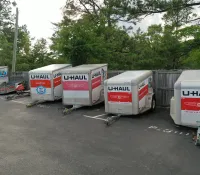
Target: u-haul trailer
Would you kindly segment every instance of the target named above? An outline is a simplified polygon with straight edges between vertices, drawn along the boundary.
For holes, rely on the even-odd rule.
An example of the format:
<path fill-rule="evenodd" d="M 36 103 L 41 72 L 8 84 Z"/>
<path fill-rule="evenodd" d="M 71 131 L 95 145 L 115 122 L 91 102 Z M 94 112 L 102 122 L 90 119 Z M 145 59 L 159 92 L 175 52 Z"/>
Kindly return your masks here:
<path fill-rule="evenodd" d="M 34 101 L 26 106 L 29 107 L 30 107 L 36 104 L 46 101 L 54 101 L 62 98 L 63 89 L 62 84 L 62 80 L 61 82 L 62 76 L 62 71 L 68 68 L 69 68 L 73 67 L 69 64 L 54 64 L 50 65 L 39 68 L 29 71 L 30 91 L 31 99 Z"/>
<path fill-rule="evenodd" d="M 3 82 L 8 83 L 9 79 L 8 78 L 8 67 L 6 66 L 0 66 L 0 84 L 5 83 Z"/>
<path fill-rule="evenodd" d="M 136 115 L 144 112 L 148 110 L 154 110 L 156 105 L 156 101 L 155 96 L 152 85 L 153 81 L 152 71 L 144 70 L 140 70 L 142 71 L 127 71 L 123 73 L 109 79 L 105 81 L 104 85 L 105 105 L 105 112 L 109 114 L 113 114 L 116 116 L 109 117 L 107 121 L 106 122 L 107 125 L 109 125 L 114 121 L 120 117 L 122 115 Z"/>
<path fill-rule="evenodd" d="M 6 66 L 0 66 L 0 94 L 4 94 L 8 93 L 12 91 L 14 91 L 15 87 L 14 85 L 8 85 L 9 80 L 8 75 L 8 67 Z"/>
<path fill-rule="evenodd" d="M 100 103 L 104 101 L 104 93 L 103 95 L 104 89 L 104 82 L 107 78 L 107 64 L 85 64 L 79 66 L 68 69 L 65 70 L 62 75 L 63 91 L 63 105 L 73 105 L 73 107 L 69 109 L 67 108 L 66 107 L 62 114 L 67 114 L 78 108 L 82 107 L 83 106 L 91 106 Z"/>
<path fill-rule="evenodd" d="M 18 84 L 22 83 L 24 81 L 9 81 L 8 71 L 8 67 L 6 66 L 0 66 L 0 94 L 8 94 L 12 92 L 16 92 L 16 87 L 17 89 Z M 6 96 L 5 97 L 6 100 L 12 99 L 16 96 L 18 95 L 8 95 Z"/>
<path fill-rule="evenodd" d="M 200 144 L 200 123 L 199 125 L 200 119 L 200 70 L 186 70 L 188 71 L 183 71 L 182 73 L 174 85 L 174 97 L 172 97 L 170 105 L 170 114 L 175 123 L 176 124 L 194 128 L 198 128 L 196 144 Z"/>

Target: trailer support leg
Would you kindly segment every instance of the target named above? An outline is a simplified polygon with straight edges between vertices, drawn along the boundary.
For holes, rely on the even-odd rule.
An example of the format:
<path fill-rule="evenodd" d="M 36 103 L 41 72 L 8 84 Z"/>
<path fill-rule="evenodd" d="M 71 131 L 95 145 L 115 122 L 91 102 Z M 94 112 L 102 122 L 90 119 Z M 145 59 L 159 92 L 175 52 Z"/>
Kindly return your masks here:
<path fill-rule="evenodd" d="M 82 107 L 83 106 L 77 105 L 73 105 L 73 107 L 71 108 L 65 108 L 63 111 L 63 115 L 67 115 L 71 113 L 73 111 Z"/>
<path fill-rule="evenodd" d="M 197 121 L 197 126 L 198 126 L 196 138 L 195 143 L 196 146 L 199 146 L 200 144 L 200 121 Z"/>
<path fill-rule="evenodd" d="M 120 115 L 108 117 L 105 122 L 106 125 L 109 126 L 113 124 L 115 122 L 120 119 L 121 115 L 119 114 Z"/>

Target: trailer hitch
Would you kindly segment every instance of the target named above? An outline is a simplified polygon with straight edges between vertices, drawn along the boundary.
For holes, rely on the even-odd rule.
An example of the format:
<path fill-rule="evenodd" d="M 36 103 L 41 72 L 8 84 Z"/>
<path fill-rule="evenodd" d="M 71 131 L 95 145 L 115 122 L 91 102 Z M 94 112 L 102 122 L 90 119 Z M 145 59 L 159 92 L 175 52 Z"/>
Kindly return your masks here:
<path fill-rule="evenodd" d="M 64 108 L 63 113 L 63 115 L 67 115 L 71 113 L 72 113 L 72 111 L 76 110 L 82 107 L 81 105 L 73 105 L 73 107 L 71 108 Z"/>
<path fill-rule="evenodd" d="M 113 123 L 120 119 L 121 115 L 119 113 L 118 115 L 109 117 L 106 119 L 105 124 L 108 126 L 112 125 Z"/>
<path fill-rule="evenodd" d="M 34 106 L 45 102 L 46 101 L 41 101 L 38 100 L 34 101 L 30 103 L 27 104 L 26 107 L 29 108 Z"/>

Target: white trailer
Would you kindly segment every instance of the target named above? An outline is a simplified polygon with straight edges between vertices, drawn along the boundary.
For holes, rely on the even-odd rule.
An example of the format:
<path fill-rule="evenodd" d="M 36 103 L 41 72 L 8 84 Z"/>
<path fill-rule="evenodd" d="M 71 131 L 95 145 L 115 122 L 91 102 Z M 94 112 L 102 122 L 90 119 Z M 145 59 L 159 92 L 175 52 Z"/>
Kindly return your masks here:
<path fill-rule="evenodd" d="M 0 66 L 0 84 L 6 82 L 4 83 L 8 83 L 9 79 L 8 76 L 8 67 L 6 66 Z"/>
<path fill-rule="evenodd" d="M 152 71 L 144 70 L 140 71 L 127 71 L 123 73 L 109 79 L 104 82 L 105 107 L 105 112 L 109 114 L 114 114 L 118 116 L 123 115 L 136 115 L 144 112 L 151 109 L 155 109 L 156 104 L 155 93 L 154 95 L 152 84 L 153 80 Z M 111 119 L 110 117 L 109 120 Z"/>
<path fill-rule="evenodd" d="M 62 75 L 63 91 L 63 105 L 73 105 L 73 107 L 69 109 L 66 108 L 62 113 L 67 114 L 73 110 L 79 108 L 83 106 L 91 106 L 100 103 L 104 101 L 104 93 L 103 95 L 104 89 L 104 82 L 107 78 L 107 64 L 86 64 L 68 69 L 65 70 Z"/>
<path fill-rule="evenodd" d="M 30 86 L 30 90 L 31 98 L 33 101 L 33 103 L 27 105 L 27 107 L 29 107 L 39 102 L 40 101 L 52 101 L 57 100 L 62 98 L 63 89 L 62 84 L 62 80 L 61 82 L 62 76 L 62 71 L 68 68 L 73 67 L 69 64 L 53 64 L 43 67 L 39 68 L 29 71 Z"/>
<path fill-rule="evenodd" d="M 197 132 L 197 136 L 195 138 L 195 145 L 200 145 L 200 70 L 186 70 L 188 71 L 183 71 L 182 73 L 174 85 L 174 97 L 171 98 L 170 109 L 170 114 L 175 124 L 194 128 L 198 128 Z"/>
<path fill-rule="evenodd" d="M 196 128 L 197 128 L 197 121 L 200 121 L 200 70 L 186 70 L 188 71 L 183 71 L 182 73 L 174 85 L 174 97 L 172 97 L 170 105 L 170 114 L 176 125 L 181 125 Z"/>

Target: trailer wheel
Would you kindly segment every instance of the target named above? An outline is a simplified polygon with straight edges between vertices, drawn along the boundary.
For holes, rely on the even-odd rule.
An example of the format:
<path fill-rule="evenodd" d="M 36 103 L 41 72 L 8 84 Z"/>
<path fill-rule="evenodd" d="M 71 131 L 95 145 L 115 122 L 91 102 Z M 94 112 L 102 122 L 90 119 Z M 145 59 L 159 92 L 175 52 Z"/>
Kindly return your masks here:
<path fill-rule="evenodd" d="M 156 101 L 155 96 L 153 96 L 151 104 L 151 111 L 154 111 L 156 108 Z"/>

